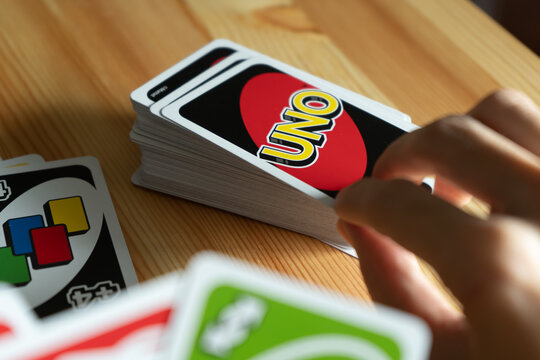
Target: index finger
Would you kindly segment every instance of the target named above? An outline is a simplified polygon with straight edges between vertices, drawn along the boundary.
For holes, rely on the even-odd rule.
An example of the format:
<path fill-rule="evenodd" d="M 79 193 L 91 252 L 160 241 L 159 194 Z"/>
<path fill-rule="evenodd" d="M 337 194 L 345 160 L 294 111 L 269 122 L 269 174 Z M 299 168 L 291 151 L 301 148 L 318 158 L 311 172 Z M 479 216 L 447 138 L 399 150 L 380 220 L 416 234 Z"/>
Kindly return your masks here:
<path fill-rule="evenodd" d="M 531 197 L 539 196 L 538 183 L 540 176 L 540 163 L 537 157 L 522 147 L 476 120 L 467 116 L 449 116 L 423 128 L 402 136 L 392 143 L 379 158 L 373 170 L 373 176 L 381 178 L 391 178 L 400 177 L 414 180 L 432 174 L 439 175 L 458 187 L 491 205 L 494 212 L 537 218 L 540 213 L 540 209 L 535 202 L 530 201 Z"/>
<path fill-rule="evenodd" d="M 362 226 L 370 226 L 380 233 L 389 237 L 426 260 L 434 266 L 448 286 L 460 300 L 466 298 L 471 288 L 477 285 L 477 281 L 474 277 L 478 259 L 472 258 L 482 253 L 473 248 L 486 245 L 475 236 L 482 220 L 471 216 L 442 200 L 431 195 L 411 182 L 404 180 L 383 180 L 370 178 L 362 180 L 344 189 L 338 194 L 334 208 L 339 217 L 349 223 Z"/>

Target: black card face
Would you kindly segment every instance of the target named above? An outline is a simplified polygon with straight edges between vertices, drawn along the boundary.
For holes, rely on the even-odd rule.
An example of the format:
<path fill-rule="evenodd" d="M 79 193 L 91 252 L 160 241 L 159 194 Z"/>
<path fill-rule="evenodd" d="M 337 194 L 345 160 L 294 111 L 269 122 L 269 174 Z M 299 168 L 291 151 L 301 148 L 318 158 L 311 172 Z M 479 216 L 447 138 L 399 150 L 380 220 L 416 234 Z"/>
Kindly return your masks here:
<path fill-rule="evenodd" d="M 236 51 L 236 50 L 226 47 L 220 47 L 212 50 L 189 65 L 179 71 L 151 89 L 147 93 L 148 98 L 155 102 L 156 102 L 163 98 L 201 73 L 207 70 L 212 66 L 216 64 Z"/>
<path fill-rule="evenodd" d="M 370 175 L 376 160 L 390 143 L 406 131 L 371 114 L 333 94 L 332 90 L 318 89 L 295 75 L 281 71 L 276 67 L 265 64 L 256 64 L 250 66 L 182 106 L 179 111 L 181 116 L 284 171 L 332 197 L 341 189 L 357 180 Z"/>
<path fill-rule="evenodd" d="M 119 252 L 118 241 L 124 239 L 112 238 L 120 232 L 116 218 L 111 218 L 112 205 L 107 194 L 103 194 L 102 180 L 97 181 L 93 174 L 99 169 L 80 165 L 71 165 L 10 174 L 0 176 L 0 216 L 2 220 L 2 234 L 0 238 L 0 281 L 16 286 L 41 318 L 68 308 L 82 308 L 93 302 L 111 298 L 133 281 L 127 281 L 125 275 L 127 267 L 131 267 L 128 272 L 133 270 L 127 250 Z"/>

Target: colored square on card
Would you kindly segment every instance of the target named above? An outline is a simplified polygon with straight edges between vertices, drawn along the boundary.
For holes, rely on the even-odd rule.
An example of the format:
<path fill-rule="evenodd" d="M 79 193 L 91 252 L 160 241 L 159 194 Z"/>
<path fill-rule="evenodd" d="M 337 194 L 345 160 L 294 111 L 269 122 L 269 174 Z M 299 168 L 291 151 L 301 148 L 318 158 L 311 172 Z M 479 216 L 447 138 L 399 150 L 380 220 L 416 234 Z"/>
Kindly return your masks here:
<path fill-rule="evenodd" d="M 66 225 L 68 235 L 76 235 L 85 233 L 89 230 L 89 226 L 82 199 L 79 195 L 74 197 L 71 197 L 53 200 L 46 203 L 44 207 L 47 219 L 49 225 L 58 225 L 62 224 Z"/>
<path fill-rule="evenodd" d="M 62 224 L 63 225 L 59 225 L 31 230 L 31 235 L 34 248 L 34 253 L 31 255 L 33 267 L 37 269 L 38 268 L 61 265 L 69 263 L 73 258 L 72 252 L 67 234 L 66 226 Z"/>
<path fill-rule="evenodd" d="M 11 247 L 0 248 L 0 282 L 5 282 L 9 283 L 13 285 L 23 285 L 30 282 L 31 278 L 29 270 L 27 263 L 27 258 L 23 255 L 18 256 L 13 254 Z"/>
<path fill-rule="evenodd" d="M 8 244 L 12 247 L 14 255 L 20 255 L 29 254 L 33 252 L 33 250 L 30 235 L 30 229 L 40 228 L 44 226 L 43 220 L 40 215 L 33 215 L 35 216 L 30 216 L 11 219 L 4 223 L 4 230 Z"/>

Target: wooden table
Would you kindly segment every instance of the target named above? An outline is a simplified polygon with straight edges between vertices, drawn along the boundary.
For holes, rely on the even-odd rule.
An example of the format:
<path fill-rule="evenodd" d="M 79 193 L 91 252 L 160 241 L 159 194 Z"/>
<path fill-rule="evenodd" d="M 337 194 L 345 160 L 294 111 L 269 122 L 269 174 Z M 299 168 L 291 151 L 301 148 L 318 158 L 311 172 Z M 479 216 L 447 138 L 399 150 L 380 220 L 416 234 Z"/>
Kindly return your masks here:
<path fill-rule="evenodd" d="M 540 103 L 540 62 L 538 58 L 468 1 L 400 0 L 212 0 L 169 0 L 151 1 L 135 0 L 63 1 L 2 0 L 0 15 L 0 157 L 7 158 L 38 152 L 47 160 L 87 155 L 95 156 L 100 160 L 139 279 L 144 280 L 184 266 L 192 255 L 201 250 L 210 249 L 235 256 L 361 298 L 369 297 L 354 259 L 311 238 L 212 208 L 137 187 L 131 184 L 130 177 L 139 164 L 139 151 L 127 135 L 136 117 L 128 98 L 131 91 L 214 38 L 228 38 L 410 114 L 415 123 L 422 125 L 445 113 L 464 111 L 488 92 L 500 87 L 513 87 L 524 91 Z"/>

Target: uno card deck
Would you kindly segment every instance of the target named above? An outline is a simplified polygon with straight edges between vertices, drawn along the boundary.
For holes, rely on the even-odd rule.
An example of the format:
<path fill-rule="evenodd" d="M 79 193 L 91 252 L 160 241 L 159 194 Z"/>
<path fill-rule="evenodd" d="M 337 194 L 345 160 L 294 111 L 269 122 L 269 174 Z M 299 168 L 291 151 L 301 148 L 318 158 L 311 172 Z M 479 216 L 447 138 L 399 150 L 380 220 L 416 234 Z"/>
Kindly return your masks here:
<path fill-rule="evenodd" d="M 430 332 L 425 323 L 414 316 L 377 305 L 374 310 L 352 299 L 344 299 L 299 282 L 284 279 L 250 266 L 211 254 L 204 254 L 191 261 L 187 271 L 186 285 L 187 291 L 182 311 L 175 314 L 169 338 L 171 346 L 168 358 L 173 359 L 207 360 L 214 359 L 287 360 L 329 359 L 412 360 L 426 359 L 429 354 Z"/>
<path fill-rule="evenodd" d="M 331 207 L 335 196 L 340 189 L 371 173 L 375 161 L 388 145 L 403 133 L 417 128 L 405 114 L 229 41 L 216 40 L 133 92 L 132 101 L 138 115 L 130 136 L 140 146 L 142 154 L 141 166 L 131 179 L 135 184 L 219 208 L 312 236 L 354 256 L 354 251 L 335 230 L 336 216 Z M 203 71 L 156 101 L 138 102 L 134 99 L 179 71 L 183 71 L 219 44 L 237 51 L 216 65 Z"/>
<path fill-rule="evenodd" d="M 14 285 L 40 317 L 46 316 L 68 308 L 83 308 L 92 304 L 115 296 L 121 290 L 138 282 L 99 164 L 95 158 L 83 157 L 4 169 L 0 174 L 0 217 L 3 235 L 0 239 L 0 281 Z"/>

